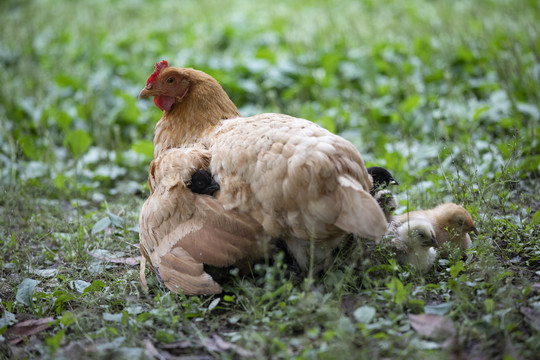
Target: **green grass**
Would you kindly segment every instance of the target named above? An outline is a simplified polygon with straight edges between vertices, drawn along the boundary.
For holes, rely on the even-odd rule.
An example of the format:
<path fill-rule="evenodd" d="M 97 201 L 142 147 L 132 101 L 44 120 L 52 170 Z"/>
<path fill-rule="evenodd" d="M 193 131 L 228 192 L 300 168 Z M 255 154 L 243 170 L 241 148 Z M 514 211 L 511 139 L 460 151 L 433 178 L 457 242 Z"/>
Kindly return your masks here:
<path fill-rule="evenodd" d="M 245 1 L 114 1 L 74 2 L 44 1 L 5 1 L 0 4 L 0 248 L 0 356 L 6 358 L 101 358 L 109 355 L 124 358 L 186 356 L 201 358 L 475 358 L 533 359 L 540 351 L 540 167 L 540 25 L 540 6 L 537 1 L 339 1 L 295 1 L 273 4 Z M 138 256 L 137 212 L 148 193 L 146 178 L 152 151 L 153 128 L 161 113 L 151 102 L 135 100 L 155 62 L 166 58 L 171 64 L 202 69 L 218 79 L 245 116 L 260 112 L 280 112 L 310 119 L 354 142 L 368 163 L 388 167 L 398 181 L 399 213 L 451 201 L 463 204 L 471 213 L 480 231 L 465 259 L 455 253 L 425 276 L 398 265 L 387 250 L 359 243 L 343 249 L 329 273 L 314 281 L 292 278 L 280 259 L 273 265 L 258 265 L 248 279 L 231 272 L 222 296 L 188 298 L 164 292 L 151 277 L 149 294 L 141 291 L 137 266 L 96 259 L 125 259 Z M 440 313 L 453 322 L 456 330 L 426 335 L 412 329 L 409 314 Z M 9 343 L 15 322 L 54 317 L 49 327 L 14 344 Z"/>

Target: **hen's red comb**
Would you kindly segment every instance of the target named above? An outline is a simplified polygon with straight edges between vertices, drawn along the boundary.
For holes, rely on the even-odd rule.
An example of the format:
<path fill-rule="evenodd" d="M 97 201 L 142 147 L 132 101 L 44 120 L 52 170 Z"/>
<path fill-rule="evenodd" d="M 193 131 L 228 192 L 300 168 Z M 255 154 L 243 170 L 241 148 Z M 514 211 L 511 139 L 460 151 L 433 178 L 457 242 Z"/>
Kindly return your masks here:
<path fill-rule="evenodd" d="M 161 62 L 156 63 L 155 68 L 155 70 L 150 76 L 147 80 L 146 84 L 152 83 L 159 75 L 159 74 L 163 69 L 168 67 L 169 66 L 167 61 L 166 60 L 162 60 Z"/>

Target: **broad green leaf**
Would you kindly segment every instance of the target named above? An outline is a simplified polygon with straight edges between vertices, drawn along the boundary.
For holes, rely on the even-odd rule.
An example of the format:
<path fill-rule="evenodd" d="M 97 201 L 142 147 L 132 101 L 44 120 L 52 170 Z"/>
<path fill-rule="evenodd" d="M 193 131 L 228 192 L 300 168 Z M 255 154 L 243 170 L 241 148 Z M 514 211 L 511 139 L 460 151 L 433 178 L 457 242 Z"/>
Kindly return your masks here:
<path fill-rule="evenodd" d="M 64 313 L 60 321 L 61 323 L 64 327 L 65 328 L 74 323 L 76 320 L 75 315 L 70 311 L 68 311 Z"/>
<path fill-rule="evenodd" d="M 24 155 L 28 158 L 34 160 L 39 160 L 41 156 L 41 152 L 39 148 L 36 144 L 36 138 L 33 138 L 29 136 L 23 136 L 19 138 L 18 143 L 22 150 Z"/>
<path fill-rule="evenodd" d="M 100 280 L 94 280 L 91 284 L 91 285 L 85 288 L 84 291 L 85 294 L 94 292 L 102 288 L 106 287 L 106 283 Z"/>
<path fill-rule="evenodd" d="M 400 104 L 400 108 L 402 112 L 407 113 L 411 112 L 419 106 L 421 99 L 422 98 L 418 95 L 412 95 L 408 97 Z"/>
<path fill-rule="evenodd" d="M 66 178 L 64 174 L 62 173 L 58 173 L 54 181 L 55 184 L 58 189 L 61 190 L 65 188 Z"/>
<path fill-rule="evenodd" d="M 165 330 L 158 330 L 155 336 L 157 340 L 163 343 L 171 343 L 175 341 L 175 336 Z"/>
<path fill-rule="evenodd" d="M 53 295 L 56 297 L 54 305 L 56 313 L 58 314 L 62 313 L 63 309 L 63 304 L 72 300 L 76 299 L 77 298 L 73 295 L 67 292 L 63 291 L 58 291 Z"/>
<path fill-rule="evenodd" d="M 484 300 L 484 306 L 487 314 L 491 314 L 494 312 L 495 306 L 495 301 L 492 299 L 488 298 Z"/>
<path fill-rule="evenodd" d="M 21 282 L 17 288 L 16 300 L 28 306 L 32 306 L 33 304 L 32 298 L 36 287 L 41 281 L 34 280 L 29 278 L 26 278 Z"/>
<path fill-rule="evenodd" d="M 434 314 L 443 315 L 447 314 L 454 304 L 454 301 L 444 303 L 431 305 L 426 305 L 424 306 L 424 310 L 426 314 Z"/>
<path fill-rule="evenodd" d="M 74 280 L 70 285 L 71 288 L 80 293 L 84 293 L 86 288 L 87 288 L 91 285 L 89 282 L 82 280 Z"/>
<path fill-rule="evenodd" d="M 217 298 L 213 300 L 208 307 L 208 311 L 212 311 L 219 303 L 221 299 L 219 298 Z"/>
<path fill-rule="evenodd" d="M 124 220 L 119 216 L 113 213 L 109 212 L 107 212 L 108 217 L 110 218 L 112 223 L 116 226 L 120 227 L 123 226 L 124 222 Z"/>
<path fill-rule="evenodd" d="M 0 317 L 0 329 L 15 324 L 17 321 L 16 316 L 10 312 L 6 310 L 5 312 L 4 310 L 4 315 L 1 319 Z"/>
<path fill-rule="evenodd" d="M 540 211 L 536 211 L 533 216 L 532 223 L 531 225 L 535 226 L 539 224 L 540 224 Z"/>
<path fill-rule="evenodd" d="M 111 220 L 108 216 L 101 219 L 95 223 L 92 229 L 92 234 L 94 235 L 102 231 L 103 231 L 112 224 Z"/>
<path fill-rule="evenodd" d="M 328 130 L 329 131 L 333 133 L 335 133 L 337 130 L 335 122 L 333 117 L 328 116 L 323 116 L 318 119 L 318 123 Z"/>
<path fill-rule="evenodd" d="M 361 306 L 354 311 L 353 315 L 357 322 L 366 324 L 371 322 L 374 317 L 375 317 L 376 313 L 376 309 L 370 306 Z"/>
<path fill-rule="evenodd" d="M 75 157 L 78 157 L 84 153 L 92 142 L 92 137 L 84 130 L 79 129 L 77 130 L 73 130 L 68 132 L 64 139 L 64 146 L 68 146 L 71 151 Z"/>
<path fill-rule="evenodd" d="M 44 278 L 50 278 L 56 276 L 57 272 L 58 274 L 58 269 L 37 269 L 33 271 L 34 274 Z"/>
<path fill-rule="evenodd" d="M 45 341 L 50 353 L 53 354 L 56 352 L 60 345 L 65 333 L 64 330 L 61 330 L 53 336 L 46 338 Z"/>
<path fill-rule="evenodd" d="M 119 117 L 123 122 L 132 123 L 137 123 L 139 120 L 140 112 L 137 106 L 137 99 L 131 95 L 126 93 L 121 93 L 119 94 L 123 101 L 123 106 L 121 112 L 119 113 Z"/>
<path fill-rule="evenodd" d="M 110 313 L 103 313 L 102 315 L 103 319 L 107 321 L 118 322 L 122 322 L 123 313 L 112 314 Z"/>
<path fill-rule="evenodd" d="M 143 140 L 139 140 L 132 145 L 131 148 L 134 152 L 144 155 L 146 158 L 151 159 L 153 158 L 154 150 L 154 146 L 152 141 Z"/>
<path fill-rule="evenodd" d="M 462 261 L 458 261 L 457 263 L 450 268 L 450 274 L 452 278 L 455 278 L 460 272 L 465 270 L 464 264 Z"/>
<path fill-rule="evenodd" d="M 475 122 L 483 113 L 484 113 L 489 110 L 489 106 L 482 106 L 475 110 L 472 117 Z"/>
<path fill-rule="evenodd" d="M 404 286 L 402 282 L 397 278 L 393 277 L 391 281 L 385 285 L 389 288 L 389 289 L 392 294 L 393 294 L 395 303 L 401 305 L 405 304 L 408 298 L 410 286 Z"/>

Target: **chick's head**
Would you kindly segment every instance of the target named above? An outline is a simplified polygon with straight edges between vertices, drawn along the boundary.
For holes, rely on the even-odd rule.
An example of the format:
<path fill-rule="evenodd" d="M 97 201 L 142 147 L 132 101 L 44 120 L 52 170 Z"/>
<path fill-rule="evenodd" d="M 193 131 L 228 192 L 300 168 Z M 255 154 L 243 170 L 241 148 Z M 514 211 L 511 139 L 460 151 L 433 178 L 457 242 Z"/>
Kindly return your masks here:
<path fill-rule="evenodd" d="M 441 215 L 439 219 L 441 227 L 459 236 L 466 234 L 472 231 L 476 233 L 477 231 L 473 220 L 471 216 L 467 210 L 461 206 L 453 203 L 446 203 L 448 204 L 443 204 L 437 207 L 438 213 Z"/>
<path fill-rule="evenodd" d="M 421 219 L 414 219 L 402 224 L 398 230 L 400 238 L 406 240 L 410 248 L 428 248 L 437 246 L 435 232 L 432 225 L 428 221 Z"/>

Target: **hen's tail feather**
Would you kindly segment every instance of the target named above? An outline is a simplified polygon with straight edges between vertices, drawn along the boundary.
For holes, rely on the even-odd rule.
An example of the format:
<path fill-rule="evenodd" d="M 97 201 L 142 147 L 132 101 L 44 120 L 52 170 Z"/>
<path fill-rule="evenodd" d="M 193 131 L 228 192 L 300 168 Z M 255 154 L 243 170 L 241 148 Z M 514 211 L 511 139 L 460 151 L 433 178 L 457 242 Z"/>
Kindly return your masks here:
<path fill-rule="evenodd" d="M 358 235 L 365 238 L 373 239 L 377 239 L 386 233 L 387 227 L 386 219 L 381 209 L 373 197 L 366 191 L 354 180 L 346 176 L 341 176 L 338 178 L 339 186 L 339 190 L 342 196 L 342 208 L 335 224 L 344 231 Z"/>

